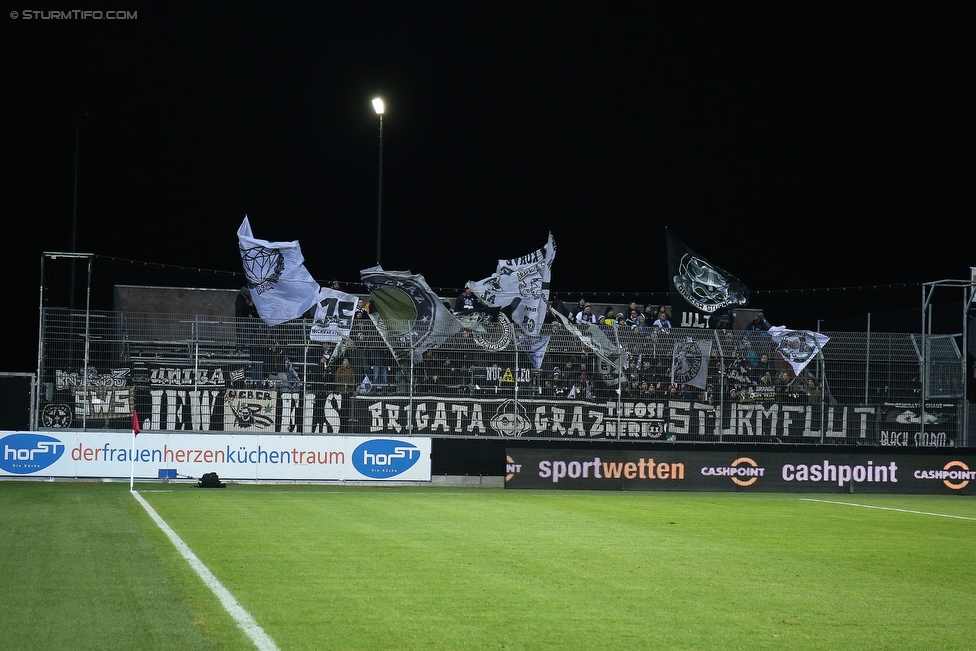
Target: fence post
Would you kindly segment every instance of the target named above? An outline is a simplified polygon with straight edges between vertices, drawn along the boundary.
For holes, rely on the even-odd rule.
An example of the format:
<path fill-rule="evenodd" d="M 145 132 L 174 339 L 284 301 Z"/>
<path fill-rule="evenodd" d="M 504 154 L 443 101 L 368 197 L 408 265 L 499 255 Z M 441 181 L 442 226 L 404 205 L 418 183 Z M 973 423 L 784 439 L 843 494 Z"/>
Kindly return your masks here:
<path fill-rule="evenodd" d="M 512 419 L 513 427 L 517 428 L 519 409 L 520 368 L 519 361 L 518 330 L 519 326 L 513 323 L 511 327 L 511 339 L 514 350 L 515 361 L 514 394 Z"/>
<path fill-rule="evenodd" d="M 719 400 L 718 409 L 716 412 L 716 430 L 719 442 L 723 441 L 724 396 L 725 392 L 724 385 L 725 374 L 724 352 L 719 335 L 719 330 L 713 330 L 712 333 L 718 353 L 718 360 L 719 368 L 717 369 L 720 384 L 719 389 Z M 707 364 L 711 363 L 709 358 Z M 707 370 L 706 372 L 706 383 L 707 381 Z"/>
<path fill-rule="evenodd" d="M 616 439 L 619 443 L 621 439 L 622 411 L 622 394 L 624 367 L 624 362 L 626 355 L 620 342 L 619 333 L 619 326 L 609 326 L 613 328 L 615 341 L 618 353 L 617 384 L 616 392 L 617 398 L 617 414 Z M 585 388 L 584 390 L 584 398 L 585 396 Z"/>
<path fill-rule="evenodd" d="M 870 354 L 871 332 L 871 314 L 867 313 L 867 329 L 865 347 L 866 352 L 865 353 L 865 385 L 864 404 L 867 405 L 869 401 L 869 389 L 870 367 Z"/>

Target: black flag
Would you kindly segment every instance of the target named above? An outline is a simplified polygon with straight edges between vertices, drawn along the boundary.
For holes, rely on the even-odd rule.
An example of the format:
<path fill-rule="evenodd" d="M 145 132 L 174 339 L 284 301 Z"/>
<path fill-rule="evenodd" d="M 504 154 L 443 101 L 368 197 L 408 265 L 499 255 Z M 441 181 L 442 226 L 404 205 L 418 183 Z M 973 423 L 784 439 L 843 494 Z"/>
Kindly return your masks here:
<path fill-rule="evenodd" d="M 748 304 L 749 291 L 740 280 L 728 272 L 712 264 L 686 247 L 678 238 L 668 231 L 668 264 L 672 311 L 672 326 L 686 328 L 715 328 L 719 312 Z"/>

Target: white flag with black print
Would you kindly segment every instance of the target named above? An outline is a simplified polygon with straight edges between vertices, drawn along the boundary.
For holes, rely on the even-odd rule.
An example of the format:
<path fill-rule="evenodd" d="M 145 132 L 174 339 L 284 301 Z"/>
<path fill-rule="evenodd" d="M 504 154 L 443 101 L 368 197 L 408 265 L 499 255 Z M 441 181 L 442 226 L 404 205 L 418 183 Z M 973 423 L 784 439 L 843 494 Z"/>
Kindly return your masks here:
<path fill-rule="evenodd" d="M 518 339 L 518 348 L 527 355 L 536 369 L 541 369 L 545 355 L 549 344 L 550 336 L 546 335 L 535 336 L 523 333 Z"/>
<path fill-rule="evenodd" d="M 529 254 L 513 259 L 499 260 L 495 274 L 480 281 L 470 281 L 466 284 L 481 302 L 490 307 L 500 307 L 507 308 L 511 318 L 525 333 L 539 337 L 546 314 L 550 291 L 551 268 L 556 249 L 551 232 L 544 247 Z"/>
<path fill-rule="evenodd" d="M 310 330 L 309 338 L 314 341 L 329 342 L 337 342 L 344 337 L 349 337 L 354 319 L 358 297 L 341 291 L 326 287 L 321 287 L 319 295 L 319 299 L 316 307 L 313 324 Z"/>
<path fill-rule="evenodd" d="M 769 329 L 768 334 L 775 343 L 777 351 L 785 361 L 790 364 L 795 374 L 799 375 L 829 341 L 829 337 L 820 333 L 804 330 L 800 331 L 788 329 L 784 326 L 774 326 Z"/>
<path fill-rule="evenodd" d="M 684 341 L 676 342 L 674 348 L 671 371 L 671 380 L 673 384 L 684 384 L 694 386 L 704 390 L 707 385 L 707 374 L 711 351 L 711 339 L 695 340 L 691 337 L 687 337 Z"/>
<path fill-rule="evenodd" d="M 373 385 L 368 375 L 365 375 L 361 383 L 357 387 L 355 392 L 359 395 L 365 395 L 370 394 L 373 388 Z"/>
<path fill-rule="evenodd" d="M 299 242 L 274 242 L 258 239 L 253 236 L 249 221 L 246 215 L 238 231 L 239 246 L 248 287 L 259 315 L 266 324 L 272 326 L 301 317 L 317 303 L 320 286 L 306 269 Z"/>

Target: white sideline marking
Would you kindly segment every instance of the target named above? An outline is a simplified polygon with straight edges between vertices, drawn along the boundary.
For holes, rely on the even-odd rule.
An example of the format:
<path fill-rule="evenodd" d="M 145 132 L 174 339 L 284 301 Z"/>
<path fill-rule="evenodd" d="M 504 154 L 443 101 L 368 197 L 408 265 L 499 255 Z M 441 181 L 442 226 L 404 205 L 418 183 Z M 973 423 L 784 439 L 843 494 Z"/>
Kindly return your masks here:
<path fill-rule="evenodd" d="M 217 596 L 221 603 L 234 620 L 240 629 L 244 631 L 260 651 L 279 651 L 274 641 L 236 600 L 233 596 L 219 581 L 182 540 L 137 491 L 132 491 L 133 496 L 138 500 L 156 523 L 200 577 L 207 586 Z"/>
<path fill-rule="evenodd" d="M 965 516 L 937 513 L 889 507 L 862 504 L 837 501 L 808 498 L 799 498 L 803 501 L 807 501 L 852 506 L 874 509 L 885 510 L 941 517 L 976 521 L 976 517 Z"/>

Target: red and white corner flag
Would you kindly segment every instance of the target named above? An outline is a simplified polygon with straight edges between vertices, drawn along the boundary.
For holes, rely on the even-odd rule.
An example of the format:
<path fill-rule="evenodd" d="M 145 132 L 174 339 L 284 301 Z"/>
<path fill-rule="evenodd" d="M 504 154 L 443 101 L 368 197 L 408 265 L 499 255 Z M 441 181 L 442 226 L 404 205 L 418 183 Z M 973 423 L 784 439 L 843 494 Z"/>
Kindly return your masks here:
<path fill-rule="evenodd" d="M 141 431 L 141 430 L 137 413 L 134 409 L 132 415 L 132 428 L 134 435 L 138 435 Z"/>

